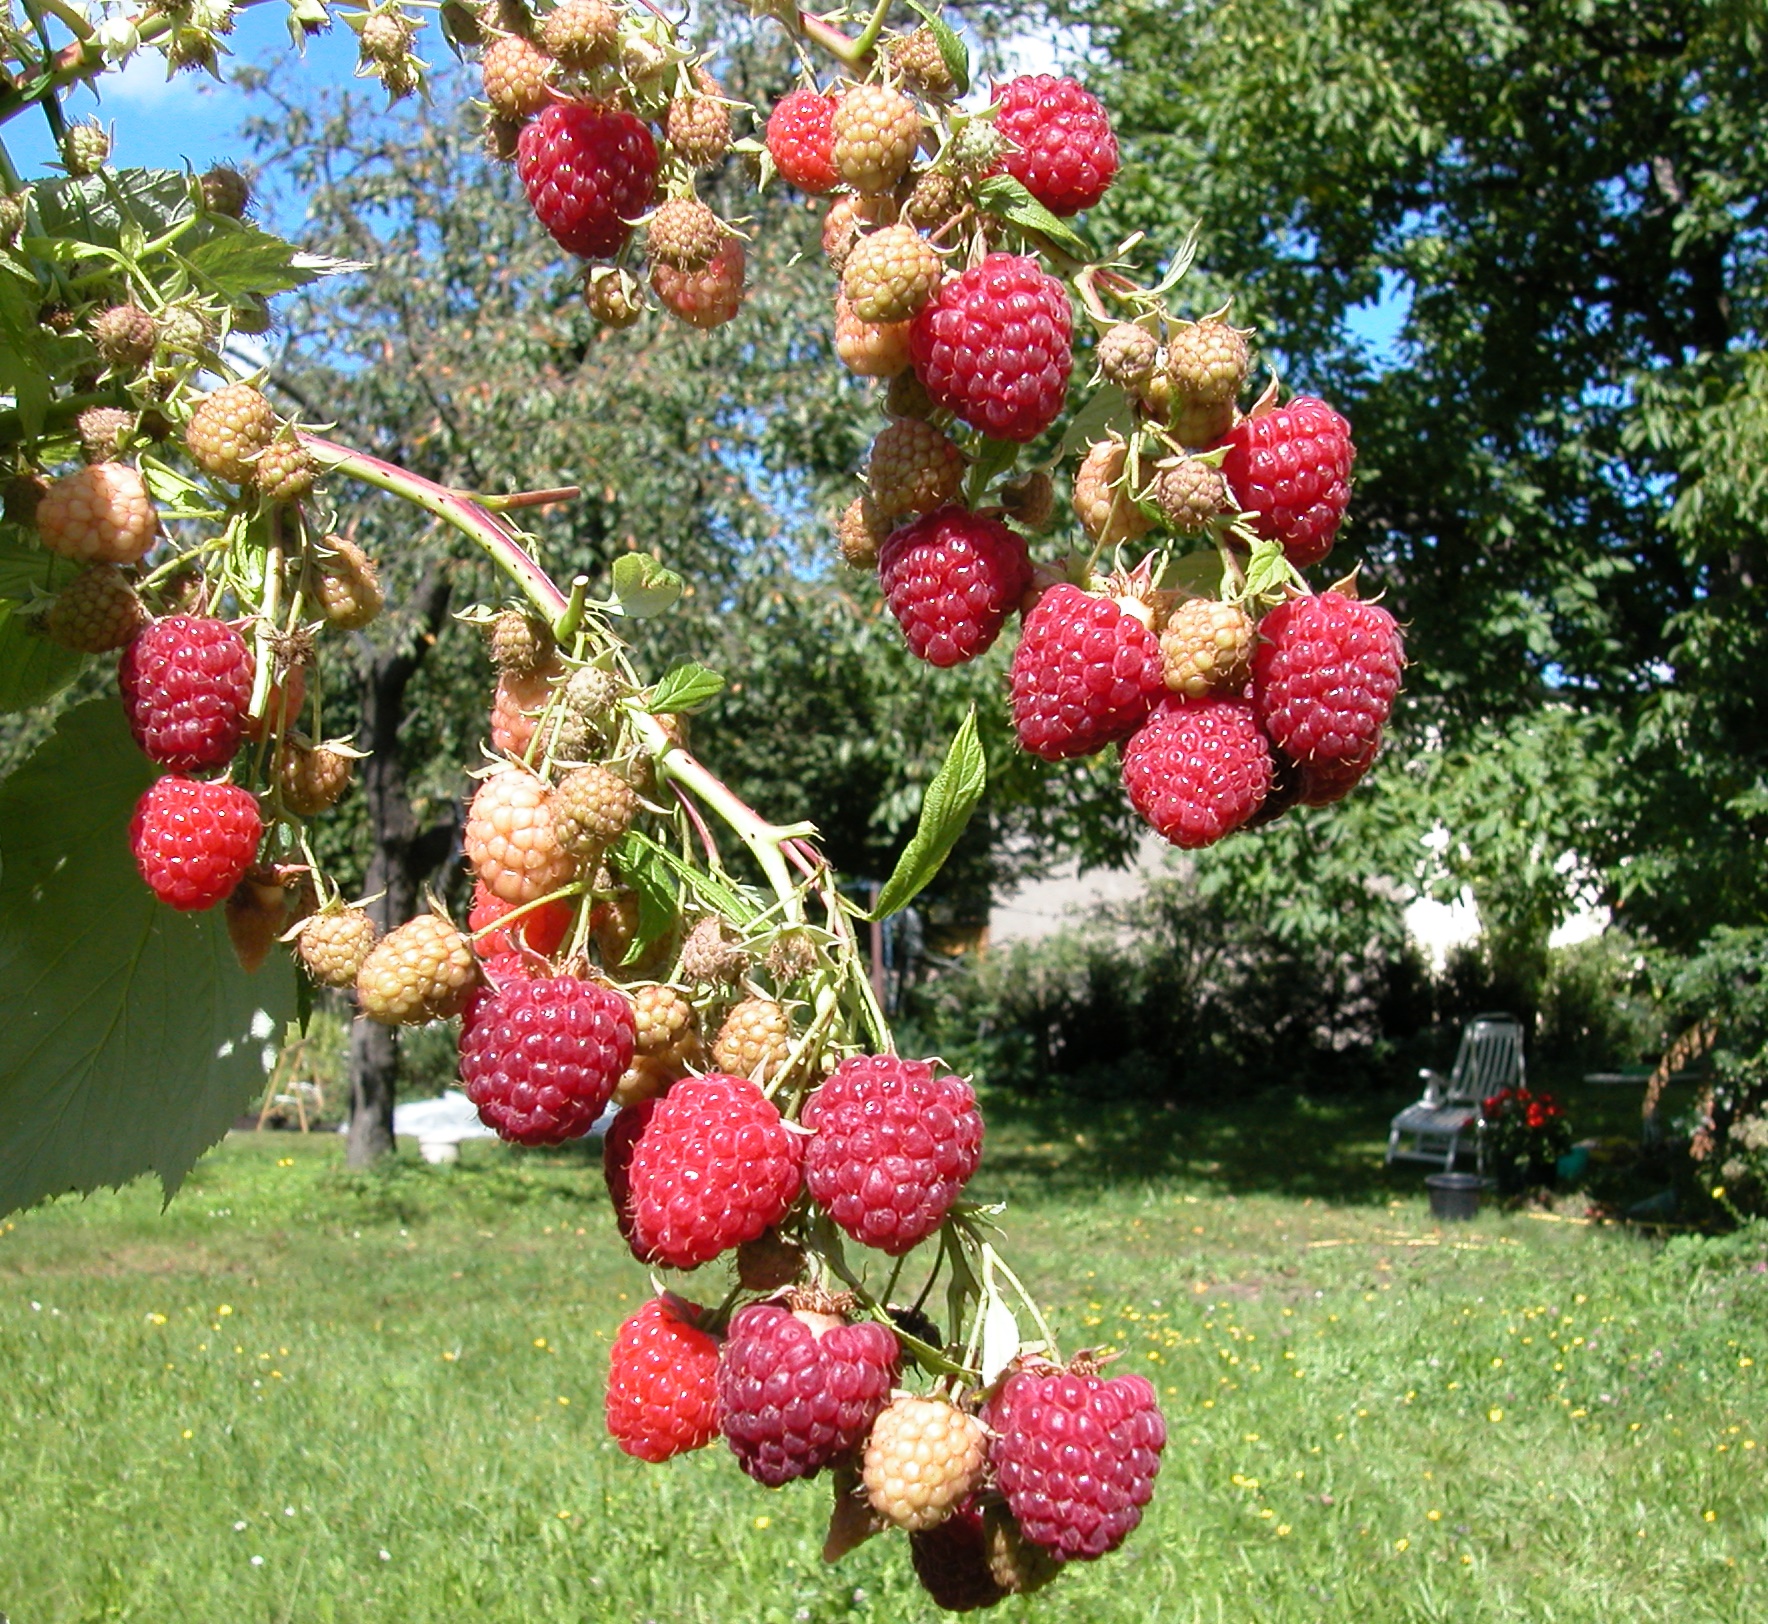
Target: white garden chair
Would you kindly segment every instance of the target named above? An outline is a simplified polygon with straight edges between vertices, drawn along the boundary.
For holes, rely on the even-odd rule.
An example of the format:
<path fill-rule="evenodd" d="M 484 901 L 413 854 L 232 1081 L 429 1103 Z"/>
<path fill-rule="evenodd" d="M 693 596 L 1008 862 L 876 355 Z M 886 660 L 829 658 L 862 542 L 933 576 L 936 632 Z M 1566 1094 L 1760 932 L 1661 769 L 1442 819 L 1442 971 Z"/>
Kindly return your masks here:
<path fill-rule="evenodd" d="M 1524 1086 L 1525 1070 L 1522 1026 L 1514 1017 L 1499 1012 L 1475 1016 L 1465 1027 L 1451 1073 L 1447 1076 L 1426 1068 L 1419 1073 L 1426 1085 L 1423 1097 L 1393 1118 L 1385 1161 L 1389 1165 L 1402 1160 L 1438 1163 L 1449 1172 L 1466 1140 L 1473 1137 L 1482 1100 L 1504 1088 Z"/>

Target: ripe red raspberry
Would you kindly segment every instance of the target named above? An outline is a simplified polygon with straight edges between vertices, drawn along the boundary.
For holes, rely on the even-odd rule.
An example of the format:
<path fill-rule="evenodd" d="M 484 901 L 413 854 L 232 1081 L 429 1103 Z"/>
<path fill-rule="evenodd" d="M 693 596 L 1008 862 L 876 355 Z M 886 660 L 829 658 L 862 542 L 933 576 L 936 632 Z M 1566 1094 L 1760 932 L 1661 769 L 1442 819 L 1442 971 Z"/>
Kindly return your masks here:
<path fill-rule="evenodd" d="M 481 783 L 472 800 L 463 837 L 465 855 L 480 882 L 495 895 L 517 905 L 531 902 L 568 884 L 576 872 L 576 858 L 561 846 L 551 810 L 551 795 L 543 780 L 523 767 L 513 766 L 498 770 Z"/>
<path fill-rule="evenodd" d="M 640 1255 L 679 1268 L 692 1269 L 762 1233 L 784 1216 L 798 1196 L 802 1179 L 802 1141 L 756 1085 L 741 1078 L 711 1073 L 679 1082 L 658 1103 L 632 1152 L 629 1172 L 633 1247 Z"/>
<path fill-rule="evenodd" d="M 1245 700 L 1221 698 L 1186 700 L 1169 697 L 1157 706 L 1147 723 L 1124 745 L 1121 770 L 1126 790 L 1138 814 L 1167 841 L 1186 849 L 1209 846 L 1243 824 L 1258 810 L 1269 788 L 1273 767 L 1269 746 Z"/>
<path fill-rule="evenodd" d="M 1070 306 L 1064 286 L 1030 258 L 996 253 L 942 286 L 915 318 L 910 331 L 910 351 L 915 370 L 933 400 L 991 438 L 1023 442 L 1032 440 L 1058 418 L 1063 406 L 1072 363 Z"/>
<path fill-rule="evenodd" d="M 911 1561 L 917 1578 L 935 1605 L 949 1612 L 966 1612 L 990 1608 L 1005 1600 L 1009 1592 L 997 1582 L 991 1571 L 982 1507 L 973 1500 L 957 1508 L 952 1515 L 930 1529 L 910 1532 Z"/>
<path fill-rule="evenodd" d="M 834 189 L 840 179 L 833 164 L 833 121 L 836 104 L 834 98 L 805 86 L 789 92 L 774 107 L 766 124 L 766 146 L 776 168 L 785 180 L 808 194 L 824 194 Z"/>
<path fill-rule="evenodd" d="M 1380 737 L 1363 753 L 1337 761 L 1311 761 L 1297 767 L 1300 782 L 1298 798 L 1301 804 L 1318 807 L 1334 804 L 1347 796 L 1373 766 L 1380 749 Z"/>
<path fill-rule="evenodd" d="M 719 1343 L 696 1324 L 702 1310 L 696 1305 L 667 1295 L 650 1299 L 621 1325 L 611 1348 L 605 1406 L 607 1429 L 621 1451 L 653 1464 L 704 1446 L 717 1436 Z"/>
<path fill-rule="evenodd" d="M 1147 624 L 1114 601 L 1063 583 L 1047 590 L 1027 617 L 1011 666 L 1012 715 L 1020 744 L 1028 751 L 1050 761 L 1094 754 L 1110 743 L 1124 739 L 1141 726 L 1164 689 L 1160 644 Z"/>
<path fill-rule="evenodd" d="M 669 313 L 691 326 L 708 331 L 735 318 L 743 302 L 746 255 L 742 238 L 728 234 L 712 258 L 697 269 L 681 270 L 660 262 L 652 266 L 650 280 L 654 292 Z"/>
<path fill-rule="evenodd" d="M 481 1120 L 507 1140 L 530 1146 L 558 1144 L 586 1134 L 606 1106 L 614 1085 L 633 1057 L 634 1029 L 631 1001 L 611 989 L 571 976 L 514 981 L 476 1006 L 470 1028 L 462 1030 L 459 1070 L 467 1097 L 478 1107 Z"/>
<path fill-rule="evenodd" d="M 603 1166 L 604 1178 L 619 1231 L 640 1263 L 648 1262 L 647 1255 L 634 1237 L 631 1164 L 638 1145 L 657 1106 L 661 1104 L 661 1095 L 639 1100 L 620 1109 L 610 1124 L 603 1138 Z"/>
<path fill-rule="evenodd" d="M 991 646 L 1031 582 L 1031 564 L 1023 538 L 996 519 L 953 506 L 941 508 L 890 534 L 879 551 L 879 574 L 885 596 L 915 655 L 938 668 L 970 661 Z"/>
<path fill-rule="evenodd" d="M 805 1180 L 811 1194 L 856 1241 L 899 1257 L 936 1230 L 980 1162 L 983 1128 L 971 1086 L 955 1076 L 938 1076 L 932 1063 L 887 1056 L 856 1056 L 843 1061 L 811 1097 L 803 1112 L 803 1124 L 814 1132 L 805 1152 Z"/>
<path fill-rule="evenodd" d="M 170 774 L 157 780 L 138 800 L 129 831 L 130 846 L 144 881 L 160 900 L 181 911 L 205 910 L 224 899 L 242 879 L 255 858 L 263 827 L 256 799 L 247 790 L 230 784 L 198 782 Z"/>
<path fill-rule="evenodd" d="M 42 495 L 33 512 L 42 544 L 55 554 L 89 563 L 127 564 L 136 562 L 148 551 L 158 533 L 158 517 L 141 474 L 128 464 L 101 461 L 58 479 Z"/>
<path fill-rule="evenodd" d="M 1258 721 L 1273 741 L 1300 764 L 1343 762 L 1364 756 L 1374 748 L 1391 713 L 1404 667 L 1403 641 L 1393 616 L 1385 608 L 1333 591 L 1292 599 L 1268 613 L 1260 624 L 1260 644 L 1254 652 L 1252 702 Z"/>
<path fill-rule="evenodd" d="M 1329 554 L 1350 498 L 1350 478 L 1355 455 L 1348 422 L 1322 400 L 1299 396 L 1289 406 L 1240 420 L 1226 435 L 1228 452 L 1221 469 L 1241 509 L 1254 515 L 1254 527 L 1258 535 L 1281 544 L 1290 563 L 1299 568 L 1317 563 Z"/>
<path fill-rule="evenodd" d="M 998 1487 L 1028 1540 L 1067 1560 L 1096 1558 L 1116 1549 L 1138 1524 L 1151 1495 L 1167 1433 L 1152 1384 L 1139 1375 L 1105 1378 L 1083 1367 L 1067 1372 L 1045 1364 L 1016 1371 L 1005 1379 L 985 1410 L 984 1419 L 996 1434 L 991 1453 Z"/>
<path fill-rule="evenodd" d="M 152 759 L 169 768 L 186 771 L 224 766 L 239 748 L 256 665 L 243 637 L 224 621 L 175 614 L 147 626 L 125 649 L 117 678 L 128 723 L 138 746 Z"/>
<path fill-rule="evenodd" d="M 574 919 L 570 899 L 561 898 L 530 909 L 511 925 L 489 929 L 514 911 L 518 905 L 504 901 L 487 890 L 481 881 L 476 881 L 467 925 L 474 938 L 474 951 L 483 961 L 525 951 L 549 958 L 562 945 Z"/>
<path fill-rule="evenodd" d="M 771 1303 L 754 1303 L 738 1312 L 731 1321 L 719 1365 L 719 1425 L 745 1473 L 769 1488 L 810 1475 L 857 1450 L 888 1399 L 896 1378 L 900 1349 L 894 1334 L 873 1320 L 847 1324 L 838 1312 L 823 1312 L 820 1305 L 792 1311 Z"/>
<path fill-rule="evenodd" d="M 1098 100 L 1073 80 L 1043 75 L 1020 76 L 993 91 L 998 109 L 993 128 L 1013 144 L 1005 154 L 1006 169 L 1039 201 L 1058 216 L 1071 216 L 1095 205 L 1110 187 L 1119 167 L 1118 148 L 1104 108 Z"/>
<path fill-rule="evenodd" d="M 647 211 L 656 185 L 658 152 L 649 128 L 630 112 L 589 102 L 549 104 L 523 129 L 518 143 L 517 170 L 535 215 L 564 250 L 583 258 L 612 257 L 627 243 L 633 221 Z"/>

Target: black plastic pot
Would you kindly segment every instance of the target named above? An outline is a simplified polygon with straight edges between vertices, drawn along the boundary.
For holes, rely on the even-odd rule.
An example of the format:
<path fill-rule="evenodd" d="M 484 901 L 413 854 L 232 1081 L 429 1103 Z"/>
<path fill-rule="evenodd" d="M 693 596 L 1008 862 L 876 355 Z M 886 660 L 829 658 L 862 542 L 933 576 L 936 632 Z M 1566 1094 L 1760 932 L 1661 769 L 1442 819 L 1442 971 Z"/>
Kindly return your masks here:
<path fill-rule="evenodd" d="M 1476 1174 L 1456 1173 L 1440 1173 L 1426 1176 L 1432 1218 L 1450 1221 L 1474 1219 L 1478 1213 L 1485 1180 Z"/>

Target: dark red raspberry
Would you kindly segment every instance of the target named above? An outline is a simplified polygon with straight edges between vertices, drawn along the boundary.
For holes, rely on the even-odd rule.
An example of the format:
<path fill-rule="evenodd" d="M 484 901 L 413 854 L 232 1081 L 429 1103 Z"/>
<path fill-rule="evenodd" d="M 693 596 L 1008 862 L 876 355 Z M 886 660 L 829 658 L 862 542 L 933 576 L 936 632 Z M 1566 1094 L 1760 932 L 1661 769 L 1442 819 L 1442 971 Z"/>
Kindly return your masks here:
<path fill-rule="evenodd" d="M 138 800 L 129 830 L 130 846 L 144 881 L 160 900 L 182 911 L 206 910 L 229 895 L 254 861 L 263 829 L 257 801 L 247 790 L 230 784 L 193 781 L 173 774 L 158 779 Z"/>
<path fill-rule="evenodd" d="M 888 1056 L 858 1056 L 843 1061 L 807 1102 L 801 1120 L 814 1132 L 805 1153 L 805 1180 L 811 1194 L 853 1239 L 897 1257 L 936 1230 L 980 1162 L 983 1126 L 970 1085 L 957 1077 L 936 1075 L 933 1064 Z"/>
<path fill-rule="evenodd" d="M 1073 80 L 1045 75 L 1020 76 L 993 91 L 998 110 L 992 128 L 1013 143 L 1004 160 L 1008 172 L 1053 213 L 1066 218 L 1095 205 L 1110 186 L 1119 168 L 1118 148 L 1105 109 L 1098 100 Z"/>
<path fill-rule="evenodd" d="M 718 1072 L 679 1081 L 658 1103 L 633 1150 L 628 1171 L 632 1220 L 631 1244 L 641 1256 L 680 1268 L 691 1269 L 761 1234 L 784 1217 L 799 1193 L 802 1180 L 802 1141 L 754 1083 Z"/>
<path fill-rule="evenodd" d="M 174 614 L 149 625 L 125 648 L 118 670 L 119 689 L 131 731 L 141 750 L 161 765 L 184 772 L 222 766 L 231 760 L 241 742 L 255 671 L 253 656 L 239 632 L 221 620 Z"/>
<path fill-rule="evenodd" d="M 1242 511 L 1253 513 L 1258 535 L 1281 544 L 1290 563 L 1301 569 L 1328 556 L 1347 506 L 1355 453 L 1348 422 L 1322 400 L 1299 396 L 1286 407 L 1240 420 L 1220 442 L 1229 448 L 1221 469 Z"/>
<path fill-rule="evenodd" d="M 603 1140 L 603 1165 L 604 1177 L 620 1233 L 641 1263 L 648 1260 L 633 1240 L 633 1232 L 630 1166 L 637 1144 L 662 1096 L 656 1096 L 635 1103 L 620 1110 L 609 1125 Z"/>
<path fill-rule="evenodd" d="M 503 901 L 486 890 L 482 882 L 476 880 L 468 923 L 469 932 L 474 934 L 474 951 L 481 959 L 492 960 L 525 951 L 549 958 L 560 948 L 574 920 L 571 901 L 562 898 L 530 908 L 513 925 L 499 929 L 487 929 L 516 910 L 517 905 Z"/>
<path fill-rule="evenodd" d="M 1300 786 L 1299 800 L 1302 804 L 1318 807 L 1334 804 L 1347 796 L 1373 766 L 1380 749 L 1380 738 L 1364 753 L 1338 761 L 1315 761 L 1299 766 Z"/>
<path fill-rule="evenodd" d="M 1227 698 L 1181 699 L 1169 697 L 1156 707 L 1147 723 L 1123 746 L 1122 777 L 1129 797 L 1139 815 L 1169 842 L 1186 849 L 1209 846 L 1243 824 L 1258 810 L 1268 791 L 1272 774 L 1271 751 L 1247 701 Z"/>
<path fill-rule="evenodd" d="M 631 237 L 631 222 L 646 212 L 654 195 L 659 159 L 649 127 L 626 110 L 585 102 L 549 104 L 519 135 L 516 168 L 535 214 L 562 248 L 584 259 L 616 255 Z"/>
<path fill-rule="evenodd" d="M 1046 590 L 1027 618 L 1011 666 L 1012 717 L 1019 740 L 1024 749 L 1049 761 L 1088 755 L 1128 736 L 1141 726 L 1165 690 L 1160 642 L 1144 622 L 1108 597 L 1095 596 L 1067 583 Z"/>
<path fill-rule="evenodd" d="M 745 1473 L 770 1488 L 810 1475 L 860 1448 L 876 1415 L 886 1406 L 898 1372 L 899 1346 L 893 1333 L 872 1320 L 849 1324 L 836 1314 L 756 1302 L 741 1310 L 731 1322 L 719 1365 L 719 1425 Z"/>
<path fill-rule="evenodd" d="M 605 1400 L 606 1427 L 621 1451 L 653 1464 L 707 1445 L 717 1434 L 719 1343 L 696 1324 L 702 1311 L 695 1305 L 667 1295 L 650 1299 L 621 1325 L 612 1346 Z"/>
<path fill-rule="evenodd" d="M 921 310 L 910 327 L 910 355 L 915 372 L 937 406 L 951 410 L 991 439 L 1028 442 L 1052 424 L 1062 411 L 1072 362 L 1070 305 L 1063 284 L 1043 271 L 1034 259 L 997 253 L 944 284 Z"/>
<path fill-rule="evenodd" d="M 485 1123 L 506 1139 L 525 1145 L 553 1145 L 584 1135 L 601 1114 L 619 1077 L 631 1061 L 634 1042 L 632 1003 L 621 994 L 574 976 L 512 981 L 478 1005 L 460 1040 L 460 1072 L 464 1089 Z"/>
<path fill-rule="evenodd" d="M 1384 608 L 1333 591 L 1288 600 L 1266 615 L 1259 625 L 1260 641 L 1254 652 L 1252 702 L 1258 721 L 1274 742 L 1301 764 L 1343 762 L 1366 756 L 1375 747 L 1393 708 L 1404 666 L 1403 641 L 1394 617 Z"/>
<path fill-rule="evenodd" d="M 537 962 L 532 956 L 518 951 L 508 951 L 479 959 L 480 978 L 467 992 L 460 1014 L 461 1023 L 460 1036 L 463 1043 L 483 1006 L 494 996 L 512 983 L 534 979 L 537 971 L 543 975 L 550 973 L 546 966 Z"/>
<path fill-rule="evenodd" d="M 998 1487 L 1028 1540 L 1065 1559 L 1095 1559 L 1117 1548 L 1138 1524 L 1152 1491 L 1167 1433 L 1152 1384 L 1139 1375 L 1106 1378 L 1083 1368 L 1067 1372 L 1045 1365 L 1009 1374 L 985 1409 L 984 1420 L 997 1434 L 991 1451 Z"/>
<path fill-rule="evenodd" d="M 958 1507 L 951 1516 L 931 1529 L 910 1533 L 911 1560 L 917 1578 L 935 1604 L 946 1611 L 965 1612 L 989 1608 L 1007 1598 L 1009 1592 L 996 1581 L 991 1569 L 982 1508 L 974 1499 Z"/>
<path fill-rule="evenodd" d="M 768 118 L 765 140 L 776 169 L 787 182 L 812 195 L 831 192 L 840 180 L 833 162 L 833 119 L 836 104 L 834 98 L 807 87 L 798 87 L 780 99 Z"/>
<path fill-rule="evenodd" d="M 949 667 L 972 659 L 990 648 L 1031 582 L 1031 563 L 1024 540 L 1001 521 L 949 505 L 896 530 L 884 542 L 878 557 L 879 582 L 914 654 L 936 667 Z"/>

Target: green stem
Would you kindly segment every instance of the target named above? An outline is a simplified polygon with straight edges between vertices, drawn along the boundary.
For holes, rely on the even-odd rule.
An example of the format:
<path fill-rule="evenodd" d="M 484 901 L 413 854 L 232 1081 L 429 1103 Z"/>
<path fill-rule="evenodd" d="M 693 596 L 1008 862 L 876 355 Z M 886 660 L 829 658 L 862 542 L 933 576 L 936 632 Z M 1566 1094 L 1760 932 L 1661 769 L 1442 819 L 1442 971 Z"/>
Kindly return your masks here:
<path fill-rule="evenodd" d="M 891 0 L 878 0 L 873 13 L 858 38 L 851 43 L 855 61 L 863 61 L 871 55 L 885 22 Z"/>
<path fill-rule="evenodd" d="M 0 143 L 0 183 L 8 194 L 15 193 L 21 189 L 22 181 L 14 164 L 3 143 Z"/>

